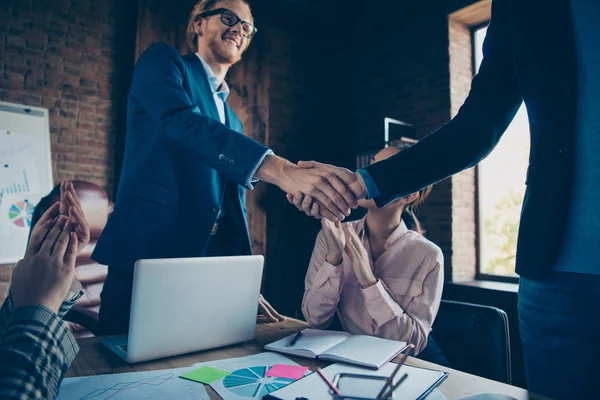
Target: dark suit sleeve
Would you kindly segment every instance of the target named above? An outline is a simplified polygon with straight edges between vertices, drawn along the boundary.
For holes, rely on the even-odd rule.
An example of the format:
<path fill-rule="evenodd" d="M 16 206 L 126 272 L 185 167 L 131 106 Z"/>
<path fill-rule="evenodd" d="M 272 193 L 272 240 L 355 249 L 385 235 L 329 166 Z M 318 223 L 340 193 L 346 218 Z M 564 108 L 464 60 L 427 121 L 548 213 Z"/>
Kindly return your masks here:
<path fill-rule="evenodd" d="M 496 145 L 521 105 L 522 99 L 513 67 L 513 56 L 511 48 L 509 6 L 507 0 L 494 0 L 492 7 L 492 20 L 487 32 L 483 47 L 484 56 L 479 72 L 472 82 L 471 92 L 456 116 L 452 120 L 411 147 L 390 158 L 364 168 L 375 182 L 380 194 L 374 199 L 379 208 L 398 198 L 415 192 L 476 164 L 486 157 Z"/>
<path fill-rule="evenodd" d="M 194 105 L 184 87 L 185 71 L 182 59 L 174 48 L 164 43 L 157 43 L 150 46 L 140 57 L 135 67 L 129 96 L 133 98 L 161 128 L 162 133 L 191 153 L 201 158 L 204 163 L 227 176 L 237 183 L 251 189 L 252 174 L 268 149 L 264 146 L 240 133 L 230 129 L 219 121 L 202 114 L 198 107 Z"/>

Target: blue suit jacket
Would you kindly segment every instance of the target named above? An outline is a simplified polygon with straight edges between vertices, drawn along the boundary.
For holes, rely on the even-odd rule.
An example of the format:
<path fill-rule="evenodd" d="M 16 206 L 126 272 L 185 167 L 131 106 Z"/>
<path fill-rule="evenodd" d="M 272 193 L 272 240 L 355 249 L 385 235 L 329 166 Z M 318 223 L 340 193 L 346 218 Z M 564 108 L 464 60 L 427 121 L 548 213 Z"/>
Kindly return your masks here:
<path fill-rule="evenodd" d="M 227 118 L 226 125 L 221 124 L 207 76 L 199 59 L 194 53 L 181 57 L 175 49 L 165 43 L 157 43 L 150 46 L 140 57 L 135 67 L 127 105 L 127 133 L 123 166 L 114 209 L 92 255 L 97 262 L 131 271 L 136 260 L 144 258 L 194 257 L 202 254 L 222 203 L 226 184 L 229 180 L 237 184 L 238 200 L 233 211 L 234 230 L 238 245 L 237 254 L 252 254 L 246 218 L 245 191 L 251 187 L 251 173 L 268 149 L 242 134 L 242 124 L 226 103 L 225 108 Z"/>

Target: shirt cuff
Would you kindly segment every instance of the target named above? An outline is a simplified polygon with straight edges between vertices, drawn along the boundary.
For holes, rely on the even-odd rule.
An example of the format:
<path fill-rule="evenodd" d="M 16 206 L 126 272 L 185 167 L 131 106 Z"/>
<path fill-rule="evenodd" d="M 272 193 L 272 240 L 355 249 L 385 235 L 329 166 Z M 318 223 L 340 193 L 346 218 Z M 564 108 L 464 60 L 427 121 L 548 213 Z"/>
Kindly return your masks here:
<path fill-rule="evenodd" d="M 254 188 L 253 184 L 257 183 L 259 181 L 255 176 L 257 171 L 262 164 L 265 158 L 269 155 L 274 155 L 274 153 L 272 150 L 268 149 L 262 156 L 257 163 L 248 176 L 251 177 L 249 181 L 246 186 L 247 188 L 252 189 Z"/>
<path fill-rule="evenodd" d="M 399 316 L 404 312 L 400 306 L 394 302 L 384 286 L 382 281 L 378 279 L 377 283 L 367 288 L 362 288 L 361 291 L 364 297 L 370 315 L 377 325 L 377 326 L 381 326 Z"/>
<path fill-rule="evenodd" d="M 74 295 L 71 296 L 64 301 L 61 305 L 59 309 L 58 315 L 62 320 L 65 316 L 75 304 L 78 299 L 82 297 L 84 293 L 82 289 L 79 292 Z"/>
<path fill-rule="evenodd" d="M 365 184 L 365 185 L 367 192 L 367 199 L 372 199 L 379 196 L 380 194 L 379 190 L 374 181 L 370 175 L 367 171 L 363 169 L 360 169 L 356 171 L 362 178 Z"/>
<path fill-rule="evenodd" d="M 71 309 L 78 299 L 82 297 L 84 293 L 81 289 L 78 293 L 65 300 L 61 305 L 57 314 L 60 319 L 63 319 L 66 314 Z M 5 301 L 7 310 L 10 316 L 15 312 L 16 308 L 13 301 L 11 291 Z"/>

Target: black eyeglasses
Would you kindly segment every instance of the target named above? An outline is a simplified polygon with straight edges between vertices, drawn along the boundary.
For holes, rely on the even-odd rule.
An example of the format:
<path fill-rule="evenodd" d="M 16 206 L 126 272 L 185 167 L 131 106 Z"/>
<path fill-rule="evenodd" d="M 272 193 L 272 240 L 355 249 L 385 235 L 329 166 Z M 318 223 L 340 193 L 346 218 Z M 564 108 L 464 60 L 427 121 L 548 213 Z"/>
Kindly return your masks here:
<path fill-rule="evenodd" d="M 220 19 L 223 24 L 227 26 L 232 27 L 241 22 L 242 28 L 242 33 L 244 37 L 248 38 L 252 38 L 256 34 L 257 30 L 255 26 L 248 22 L 242 20 L 235 14 L 229 10 L 225 8 L 220 8 L 212 10 L 200 14 L 197 16 L 203 18 L 220 14 Z"/>

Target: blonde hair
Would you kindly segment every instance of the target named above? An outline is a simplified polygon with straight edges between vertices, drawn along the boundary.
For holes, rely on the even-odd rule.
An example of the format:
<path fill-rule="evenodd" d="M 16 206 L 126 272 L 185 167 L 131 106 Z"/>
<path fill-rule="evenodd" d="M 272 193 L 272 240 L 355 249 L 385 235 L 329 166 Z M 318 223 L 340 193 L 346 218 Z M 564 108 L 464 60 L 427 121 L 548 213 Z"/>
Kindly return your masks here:
<path fill-rule="evenodd" d="M 195 5 L 191 13 L 188 21 L 187 30 L 187 43 L 190 51 L 196 52 L 198 43 L 198 35 L 195 29 L 195 23 L 198 19 L 200 14 L 212 10 L 216 4 L 223 0 L 199 0 Z M 241 0 L 246 4 L 250 7 L 250 5 L 247 0 Z"/>

